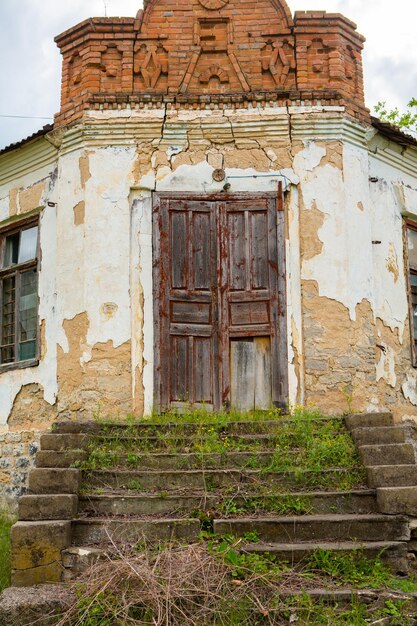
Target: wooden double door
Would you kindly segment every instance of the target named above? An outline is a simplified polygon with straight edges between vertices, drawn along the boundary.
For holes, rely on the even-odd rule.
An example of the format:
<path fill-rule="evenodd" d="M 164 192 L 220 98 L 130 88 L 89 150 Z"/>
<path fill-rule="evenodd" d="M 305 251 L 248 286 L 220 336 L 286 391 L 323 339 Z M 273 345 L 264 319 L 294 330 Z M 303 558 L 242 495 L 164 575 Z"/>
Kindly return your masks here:
<path fill-rule="evenodd" d="M 154 251 L 155 378 L 155 405 L 162 411 L 173 407 L 200 406 L 215 410 L 232 406 L 242 410 L 263 409 L 287 405 L 287 358 L 284 239 L 284 213 L 279 210 L 283 200 L 275 195 L 233 195 L 198 196 L 155 195 L 153 227 Z"/>

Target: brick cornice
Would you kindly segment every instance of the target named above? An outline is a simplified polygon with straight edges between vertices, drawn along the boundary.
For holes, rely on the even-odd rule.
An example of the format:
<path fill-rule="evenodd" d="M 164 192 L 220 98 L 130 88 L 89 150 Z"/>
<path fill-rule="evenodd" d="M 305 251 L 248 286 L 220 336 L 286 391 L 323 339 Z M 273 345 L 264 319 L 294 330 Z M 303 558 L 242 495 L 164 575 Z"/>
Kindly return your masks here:
<path fill-rule="evenodd" d="M 328 13 L 324 11 L 296 11 L 294 23 L 295 23 L 299 32 L 305 28 L 307 32 L 313 32 L 318 28 L 322 29 L 324 27 L 329 30 L 337 28 L 339 30 L 344 31 L 345 34 L 359 42 L 363 43 L 367 40 L 364 36 L 357 32 L 357 27 L 356 23 L 350 20 L 342 14 L 338 13 Z"/>
<path fill-rule="evenodd" d="M 101 17 L 99 18 L 89 18 L 58 35 L 54 40 L 58 47 L 61 51 L 71 44 L 75 43 L 82 38 L 92 33 L 99 35 L 108 34 L 114 32 L 129 32 L 134 30 L 135 18 L 114 18 L 116 17 L 106 18 Z"/>

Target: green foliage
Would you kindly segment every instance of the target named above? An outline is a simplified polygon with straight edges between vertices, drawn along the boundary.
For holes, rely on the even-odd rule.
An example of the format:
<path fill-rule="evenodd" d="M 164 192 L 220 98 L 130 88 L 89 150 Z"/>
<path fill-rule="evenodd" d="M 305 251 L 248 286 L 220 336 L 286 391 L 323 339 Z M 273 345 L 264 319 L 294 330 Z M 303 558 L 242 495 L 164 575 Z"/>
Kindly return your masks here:
<path fill-rule="evenodd" d="M 143 487 L 141 483 L 138 479 L 133 479 L 129 481 L 128 486 L 129 491 L 141 492 L 144 491 Z"/>
<path fill-rule="evenodd" d="M 13 517 L 7 513 L 2 513 L 0 510 L 0 592 L 4 589 L 10 586 L 10 530 L 15 521 Z"/>
<path fill-rule="evenodd" d="M 292 597 L 282 604 L 286 607 L 280 612 L 286 619 L 286 624 L 299 624 L 303 626 L 364 626 L 368 624 L 366 606 L 359 603 L 356 599 L 352 598 L 351 606 L 345 607 L 332 606 L 324 602 L 320 602 L 314 601 L 308 594 L 304 593 L 297 597 Z"/>
<path fill-rule="evenodd" d="M 357 588 L 364 588 L 379 589 L 383 588 L 398 589 L 402 582 L 407 582 L 409 592 L 417 591 L 417 585 L 413 580 L 407 579 L 402 580 L 394 577 L 388 567 L 382 562 L 381 558 L 371 559 L 360 549 L 345 554 L 323 549 L 317 549 L 307 560 L 305 566 L 306 571 L 319 573 L 332 579 L 332 581 L 338 583 L 342 580 L 344 584 L 351 585 Z"/>
<path fill-rule="evenodd" d="M 382 613 L 387 616 L 398 617 L 400 617 L 402 613 L 402 609 L 404 605 L 404 602 L 394 602 L 393 600 L 389 599 L 385 601 L 385 605 L 383 609 L 382 608 Z"/>
<path fill-rule="evenodd" d="M 345 429 L 342 419 L 306 419 L 300 416 L 294 418 L 281 424 L 275 441 L 276 452 L 267 471 L 293 470 L 299 468 L 321 471 L 325 469 L 339 467 L 350 468 L 359 465 L 359 457 L 355 446 L 349 434 Z"/>
<path fill-rule="evenodd" d="M 344 385 L 342 388 L 342 393 L 345 398 L 347 405 L 347 414 L 351 414 L 354 412 L 353 401 L 353 392 L 351 386 L 352 385 Z"/>
<path fill-rule="evenodd" d="M 417 581 L 413 578 L 398 578 L 392 577 L 390 580 L 390 586 L 393 590 L 405 593 L 417 593 Z"/>
<path fill-rule="evenodd" d="M 400 112 L 398 108 L 388 109 L 385 101 L 381 101 L 374 107 L 374 111 L 381 121 L 390 123 L 402 129 L 406 129 L 414 131 L 417 131 L 417 98 L 412 98 L 408 104 L 406 112 Z"/>
<path fill-rule="evenodd" d="M 206 511 L 196 510 L 191 513 L 191 517 L 199 520 L 200 524 L 201 532 L 204 533 L 213 533 L 213 519 Z"/>
<path fill-rule="evenodd" d="M 262 512 L 271 512 L 281 515 L 303 515 L 311 513 L 311 506 L 308 498 L 304 496 L 298 496 L 294 494 L 284 494 L 280 496 L 247 497 L 243 498 L 232 497 L 224 499 L 219 508 L 222 515 L 229 516 L 243 514 L 254 514 Z"/>
<path fill-rule="evenodd" d="M 113 626 L 115 616 L 112 607 L 117 608 L 117 599 L 111 594 L 102 591 L 95 596 L 94 598 L 84 597 L 79 592 L 78 608 L 82 621 L 83 626 Z"/>
<path fill-rule="evenodd" d="M 259 540 L 257 533 L 247 533 L 241 538 L 237 538 L 232 535 L 227 535 L 221 538 L 215 538 L 207 543 L 208 550 L 220 557 L 230 569 L 230 575 L 234 578 L 243 579 L 254 576 L 261 576 L 271 578 L 279 576 L 286 567 L 286 566 L 274 562 L 261 554 L 240 552 L 239 548 L 242 544 L 249 543 L 257 543 Z"/>
<path fill-rule="evenodd" d="M 128 466 L 132 468 L 136 468 L 140 466 L 141 458 L 140 456 L 132 452 L 131 452 L 127 454 L 126 458 L 126 462 Z"/>

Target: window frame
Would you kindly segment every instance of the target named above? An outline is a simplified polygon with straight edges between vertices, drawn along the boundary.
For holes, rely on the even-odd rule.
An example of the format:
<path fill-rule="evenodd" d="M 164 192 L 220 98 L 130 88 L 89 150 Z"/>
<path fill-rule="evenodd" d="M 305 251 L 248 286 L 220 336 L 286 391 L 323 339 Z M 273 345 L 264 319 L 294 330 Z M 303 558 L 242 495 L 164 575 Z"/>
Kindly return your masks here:
<path fill-rule="evenodd" d="M 413 368 L 417 368 L 417 339 L 414 338 L 414 321 L 413 300 L 411 280 L 411 275 L 417 276 L 417 270 L 411 268 L 409 260 L 409 244 L 408 233 L 410 229 L 417 233 L 417 222 L 409 219 L 404 219 L 404 225 L 405 243 L 406 277 L 408 302 L 410 327 L 411 358 Z"/>
<path fill-rule="evenodd" d="M 0 229 L 0 338 L 0 347 L 2 340 L 3 298 L 3 291 L 2 287 L 3 281 L 9 277 L 18 276 L 25 271 L 35 268 L 37 277 L 36 322 L 37 329 L 35 347 L 35 358 L 7 363 L 0 363 L 0 374 L 7 371 L 30 368 L 39 365 L 40 345 L 39 295 L 40 242 L 40 224 L 39 215 L 32 216 L 26 219 L 15 221 Z M 28 261 L 5 268 L 1 266 L 5 253 L 6 238 L 33 227 L 38 227 L 38 236 L 36 252 L 36 258 Z M 15 340 L 15 357 L 18 346 L 19 331 L 18 333 L 19 316 L 18 307 L 21 283 L 19 278 L 16 282 L 16 288 L 15 317 L 16 321 Z"/>

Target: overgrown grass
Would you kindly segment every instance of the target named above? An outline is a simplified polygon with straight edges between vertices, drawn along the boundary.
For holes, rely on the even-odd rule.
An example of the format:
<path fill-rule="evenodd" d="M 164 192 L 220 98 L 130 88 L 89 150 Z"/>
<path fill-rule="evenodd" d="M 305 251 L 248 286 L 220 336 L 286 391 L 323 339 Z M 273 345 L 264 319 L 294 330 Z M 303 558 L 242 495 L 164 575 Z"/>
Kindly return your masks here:
<path fill-rule="evenodd" d="M 88 449 L 88 458 L 79 466 L 86 471 L 85 477 L 84 492 L 94 490 L 94 474 L 89 480 L 88 471 L 108 469 L 146 470 L 146 460 L 156 453 L 163 453 L 171 455 L 182 454 L 177 460 L 176 469 L 195 469 L 204 470 L 228 468 L 259 470 L 259 488 L 273 472 L 291 472 L 292 489 L 309 490 L 319 489 L 326 490 L 345 491 L 366 485 L 365 471 L 361 466 L 356 448 L 341 418 L 327 418 L 319 412 L 296 407 L 291 415 L 282 415 L 280 411 L 214 414 L 201 411 L 195 411 L 184 414 L 171 413 L 151 418 L 143 429 L 136 420 L 127 420 L 122 428 L 117 424 L 103 423 L 99 433 L 91 439 Z M 207 491 L 221 490 L 214 478 L 207 474 L 205 481 Z M 234 465 L 233 455 L 247 454 L 246 462 Z M 282 513 L 289 511 L 291 507 L 284 507 Z M 160 469 L 153 461 L 152 469 Z M 275 484 L 275 492 L 280 488 Z M 278 503 L 276 513 L 280 512 Z M 138 482 L 133 475 L 132 481 Z M 237 422 L 245 423 L 238 426 Z"/>
<path fill-rule="evenodd" d="M 96 564 L 75 587 L 79 599 L 59 622 L 58 626 L 127 626 L 131 625 L 178 626 L 253 626 L 299 624 L 303 626 L 363 626 L 388 617 L 390 626 L 410 626 L 415 623 L 415 607 L 406 596 L 393 593 L 397 580 L 378 558 L 369 560 L 359 551 L 347 556 L 320 550 L 298 566 L 275 562 L 260 554 L 243 553 L 239 550 L 243 541 L 257 541 L 256 537 L 247 536 L 239 540 L 229 535 L 185 547 L 172 545 L 151 547 L 141 542 L 140 551 L 118 552 L 113 560 Z M 340 603 L 317 602 L 307 593 L 313 589 L 326 588 L 330 591 L 349 586 L 379 589 L 370 603 L 363 604 L 352 598 L 350 602 Z M 410 590 L 417 589 L 415 582 L 409 579 Z M 390 591 L 391 597 L 380 596 L 383 591 Z"/>
<path fill-rule="evenodd" d="M 90 441 L 88 458 L 82 465 L 83 469 L 101 469 L 121 466 L 133 468 L 141 466 L 141 456 L 155 452 L 187 453 L 196 455 L 204 466 L 205 457 L 212 455 L 225 455 L 232 452 L 244 452 L 253 453 L 248 464 L 252 469 L 261 468 L 265 471 L 293 470 L 301 467 L 319 471 L 331 467 L 355 467 L 359 461 L 355 446 L 341 418 L 327 419 L 319 412 L 299 408 L 290 416 L 282 416 L 279 411 L 243 413 L 220 413 L 215 415 L 201 411 L 179 415 L 170 413 L 159 417 L 159 423 L 139 431 L 135 422 L 128 422 L 126 428 L 121 430 L 113 425 L 104 423 L 99 434 Z M 272 455 L 270 463 L 266 468 L 262 465 L 257 453 L 263 451 L 270 451 Z M 239 421 L 248 422 L 243 433 L 237 433 L 232 426 Z M 272 424 L 260 424 L 272 420 Z"/>
<path fill-rule="evenodd" d="M 224 499 L 219 506 L 220 513 L 226 516 L 244 514 L 255 514 L 259 512 L 268 512 L 275 513 L 279 515 L 305 515 L 310 513 L 312 509 L 311 503 L 308 497 L 294 494 L 285 494 L 280 497 L 276 496 L 264 497 L 248 497 L 243 499 L 234 497 Z"/>
<path fill-rule="evenodd" d="M 15 520 L 12 516 L 4 512 L 0 512 L 0 592 L 4 589 L 10 586 L 10 530 Z"/>
<path fill-rule="evenodd" d="M 234 409 L 222 410 L 215 412 L 203 408 L 198 409 L 182 410 L 181 411 L 172 410 L 161 413 L 155 413 L 145 418 L 139 418 L 133 415 L 128 415 L 122 419 L 119 419 L 114 423 L 135 426 L 142 423 L 159 425 L 162 424 L 182 424 L 195 423 L 208 425 L 211 424 L 221 424 L 226 425 L 230 423 L 246 420 L 251 422 L 278 419 L 284 419 L 291 414 L 297 414 L 306 412 L 304 407 L 296 407 L 292 410 L 284 411 L 280 409 L 262 410 L 257 410 L 244 412 Z M 96 420 L 98 423 L 107 424 L 109 420 L 105 419 L 103 420 L 98 416 Z M 313 409 L 308 412 L 312 415 L 322 416 L 320 412 Z"/>
<path fill-rule="evenodd" d="M 318 548 L 307 560 L 305 566 L 307 571 L 318 574 L 328 580 L 337 584 L 341 581 L 345 584 L 360 589 L 366 588 L 375 589 L 389 588 L 389 589 L 407 592 L 417 592 L 417 585 L 414 580 L 394 576 L 380 558 L 369 558 L 361 549 L 342 554 Z"/>

